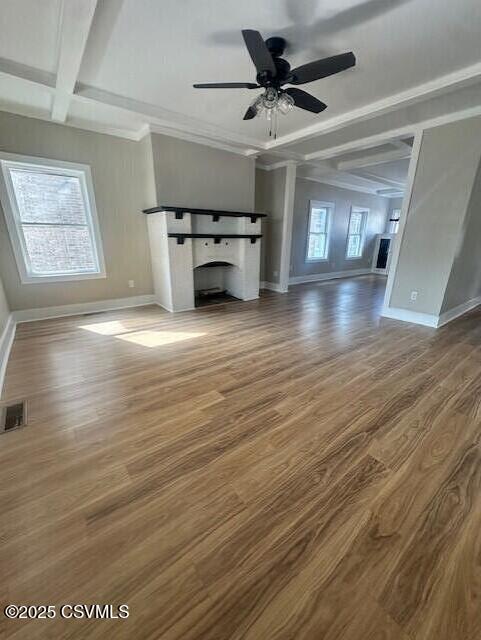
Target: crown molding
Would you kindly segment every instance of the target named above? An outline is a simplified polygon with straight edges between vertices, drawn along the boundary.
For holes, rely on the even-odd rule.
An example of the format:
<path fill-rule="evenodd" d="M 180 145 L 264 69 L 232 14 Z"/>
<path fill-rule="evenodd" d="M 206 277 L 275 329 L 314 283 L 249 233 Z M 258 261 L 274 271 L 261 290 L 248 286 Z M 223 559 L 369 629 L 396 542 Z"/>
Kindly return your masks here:
<path fill-rule="evenodd" d="M 385 163 L 409 158 L 411 154 L 411 148 L 406 146 L 403 150 L 398 148 L 386 152 L 367 154 L 361 157 L 350 160 L 341 160 L 336 163 L 336 168 L 340 170 L 364 169 L 366 167 L 370 167 Z"/>
<path fill-rule="evenodd" d="M 426 129 L 431 128 L 481 115 L 481 104 L 477 106 L 424 120 L 417 123 L 386 131 L 363 138 L 356 139 L 351 142 L 336 146 L 327 148 L 304 155 L 305 161 L 328 159 L 352 151 L 358 151 L 374 147 L 387 142 L 393 142 L 402 137 L 411 137 Z"/>
<path fill-rule="evenodd" d="M 140 116 L 145 122 L 153 127 L 162 128 L 172 136 L 179 134 L 188 134 L 205 138 L 235 147 L 241 147 L 245 152 L 254 149 L 256 153 L 264 148 L 255 139 L 229 132 L 215 125 L 210 124 L 194 117 L 182 114 L 154 105 L 116 94 L 84 84 L 77 83 L 76 90 L 72 97 L 75 101 L 92 103 L 97 103 Z"/>
<path fill-rule="evenodd" d="M 285 145 L 301 142 L 313 136 L 332 132 L 345 126 L 390 112 L 433 97 L 455 88 L 461 88 L 481 80 L 481 61 L 415 87 L 398 93 L 319 123 L 314 124 L 278 138 L 265 144 L 267 149 L 279 148 Z"/>
<path fill-rule="evenodd" d="M 256 162 L 256 168 L 266 171 L 270 171 L 275 170 L 281 168 L 293 166 L 297 166 L 300 162 L 293 160 L 289 159 L 291 160 L 286 160 L 275 163 L 268 165 L 258 162 Z"/>
<path fill-rule="evenodd" d="M 375 196 L 379 195 L 374 188 L 363 187 L 358 185 L 353 185 L 342 180 L 339 180 L 331 177 L 327 178 L 311 176 L 298 176 L 299 179 L 310 181 L 347 190 L 360 192 Z"/>
<path fill-rule="evenodd" d="M 330 119 L 285 135 L 272 142 L 263 142 L 227 131 L 204 121 L 150 104 L 77 83 L 70 101 L 85 101 L 95 103 L 135 115 L 144 124 L 136 130 L 70 117 L 65 125 L 138 141 L 146 135 L 146 127 L 162 134 L 229 151 L 247 157 L 254 157 L 267 152 L 286 158 L 269 167 L 285 166 L 288 157 L 293 162 L 308 162 L 312 160 L 328 159 L 349 151 L 365 149 L 390 140 L 396 141 L 405 136 L 410 136 L 423 129 L 481 115 L 481 105 L 421 122 L 338 146 L 303 155 L 284 148 L 288 144 L 300 142 L 310 137 L 333 131 L 362 120 L 366 120 L 459 87 L 466 86 L 481 79 L 481 62 L 413 88 Z M 56 75 L 5 59 L 0 57 L 0 77 L 9 76 L 29 86 L 36 85 L 56 98 Z M 9 104 L 0 105 L 1 110 L 52 122 L 51 114 L 46 114 L 35 108 Z M 269 170 L 263 163 L 257 163 L 258 168 Z"/>
<path fill-rule="evenodd" d="M 388 199 L 398 197 L 403 197 L 403 192 L 397 192 L 394 194 L 385 194 L 375 188 L 363 187 L 356 184 L 352 184 L 344 180 L 331 177 L 326 178 L 322 177 L 308 176 L 299 175 L 298 178 L 304 180 L 312 181 L 318 183 L 343 189 L 367 194 Z"/>
<path fill-rule="evenodd" d="M 259 152 L 251 149 L 246 149 L 216 140 L 209 137 L 188 132 L 189 131 L 172 131 L 171 128 L 154 124 L 148 124 L 141 128 L 142 138 L 151 133 L 169 136 L 178 139 L 225 151 L 253 159 L 253 151 L 256 155 Z"/>
<path fill-rule="evenodd" d="M 57 51 L 57 69 L 55 91 L 52 103 L 51 114 L 52 120 L 62 123 L 66 121 L 72 95 L 74 90 L 95 12 L 98 0 L 82 0 L 82 2 L 61 2 L 59 17 Z"/>
<path fill-rule="evenodd" d="M 139 141 L 144 137 L 143 128 L 137 131 L 113 127 L 103 123 L 97 123 L 93 121 L 85 121 L 80 119 L 74 118 L 69 119 L 68 123 L 59 123 L 52 120 L 50 112 L 42 111 L 20 105 L 12 105 L 4 106 L 0 105 L 0 112 L 8 113 L 13 115 L 17 115 L 34 119 L 60 126 L 67 126 L 75 129 L 108 135 L 134 141 Z"/>

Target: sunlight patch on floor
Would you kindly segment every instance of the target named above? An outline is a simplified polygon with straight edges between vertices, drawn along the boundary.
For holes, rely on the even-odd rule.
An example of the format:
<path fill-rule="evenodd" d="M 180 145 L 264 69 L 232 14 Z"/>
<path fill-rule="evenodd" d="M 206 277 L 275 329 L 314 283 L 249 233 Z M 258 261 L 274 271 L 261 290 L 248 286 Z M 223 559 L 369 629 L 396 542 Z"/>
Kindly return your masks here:
<path fill-rule="evenodd" d="M 178 342 L 200 337 L 206 335 L 205 333 L 195 332 L 167 331 L 157 331 L 147 330 L 145 331 L 140 331 L 114 336 L 118 339 L 137 344 L 142 346 L 151 348 L 171 344 Z"/>
<path fill-rule="evenodd" d="M 115 336 L 120 333 L 129 330 L 119 321 L 107 321 L 103 322 L 84 325 L 79 326 L 79 328 L 93 332 L 102 335 L 113 335 Z"/>

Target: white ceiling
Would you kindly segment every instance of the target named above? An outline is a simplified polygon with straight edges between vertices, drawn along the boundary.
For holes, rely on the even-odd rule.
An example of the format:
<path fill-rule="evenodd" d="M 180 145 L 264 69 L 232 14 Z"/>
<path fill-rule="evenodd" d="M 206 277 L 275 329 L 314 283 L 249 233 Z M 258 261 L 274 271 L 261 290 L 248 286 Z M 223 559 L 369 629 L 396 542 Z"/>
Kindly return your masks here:
<path fill-rule="evenodd" d="M 149 128 L 201 141 L 248 155 L 263 152 L 261 163 L 288 158 L 309 162 L 334 157 L 355 137 L 365 138 L 368 150 L 381 142 L 370 133 L 378 124 L 386 130 L 407 127 L 413 121 L 466 108 L 481 109 L 481 55 L 479 47 L 481 12 L 478 0 L 242 0 L 2 0 L 0 7 L 0 108 L 139 139 Z M 286 57 L 294 67 L 317 58 L 353 50 L 358 62 L 355 68 L 303 87 L 328 104 L 326 112 L 316 115 L 298 109 L 281 120 L 278 140 L 268 139 L 266 123 L 260 119 L 244 122 L 241 117 L 258 91 L 236 90 L 193 90 L 193 82 L 228 81 L 254 81 L 255 72 L 240 35 L 243 28 L 259 29 L 264 36 L 281 35 L 288 39 Z M 382 170 L 395 172 L 385 177 L 392 179 L 403 164 Z"/>

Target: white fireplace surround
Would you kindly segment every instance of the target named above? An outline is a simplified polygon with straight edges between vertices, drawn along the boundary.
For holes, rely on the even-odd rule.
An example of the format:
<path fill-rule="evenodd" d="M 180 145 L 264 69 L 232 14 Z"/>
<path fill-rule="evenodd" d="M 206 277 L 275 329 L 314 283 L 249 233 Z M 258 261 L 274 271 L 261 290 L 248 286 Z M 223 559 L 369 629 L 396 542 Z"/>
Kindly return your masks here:
<path fill-rule="evenodd" d="M 254 243 L 250 238 L 236 237 L 220 238 L 215 241 L 213 237 L 199 238 L 184 238 L 168 237 L 172 234 L 261 235 L 261 218 L 251 219 L 246 213 L 246 217 L 230 217 L 219 215 L 217 221 L 213 221 L 213 215 L 197 215 L 184 211 L 181 218 L 172 211 L 159 211 L 148 215 L 148 226 L 154 284 L 155 300 L 159 305 L 171 312 L 191 310 L 195 308 L 195 296 L 194 269 L 213 262 L 225 262 L 233 267 L 225 267 L 223 280 L 227 293 L 241 300 L 252 300 L 259 297 L 260 274 L 260 238 L 256 238 Z M 213 271 L 223 267 L 212 267 Z"/>

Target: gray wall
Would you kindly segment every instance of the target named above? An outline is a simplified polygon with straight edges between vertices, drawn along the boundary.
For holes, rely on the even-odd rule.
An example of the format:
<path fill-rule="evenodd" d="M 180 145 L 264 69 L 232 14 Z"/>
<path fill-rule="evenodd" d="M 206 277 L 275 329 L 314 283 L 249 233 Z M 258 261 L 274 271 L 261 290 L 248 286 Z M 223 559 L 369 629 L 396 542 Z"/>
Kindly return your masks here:
<path fill-rule="evenodd" d="M 284 212 L 287 169 L 285 167 L 270 171 L 256 169 L 255 200 L 255 209 L 260 212 L 267 213 L 268 217 L 262 220 L 262 231 L 263 237 L 261 247 L 261 280 L 273 283 L 279 283 L 282 243 L 282 233 Z"/>
<path fill-rule="evenodd" d="M 10 311 L 4 291 L 2 280 L 0 278 L 0 340 L 2 335 L 2 334 L 7 322 L 10 312 Z"/>
<path fill-rule="evenodd" d="M 464 220 L 468 208 L 481 154 L 481 118 L 474 118 L 425 130 L 418 160 L 404 233 L 402 238 L 398 262 L 389 306 L 438 316 L 441 310 L 454 258 L 459 247 Z M 418 291 L 417 301 L 410 301 L 411 290 Z M 450 300 L 454 300 L 451 291 Z"/>
<path fill-rule="evenodd" d="M 246 211 L 252 211 L 254 207 L 255 173 L 255 159 L 245 157 L 225 151 L 153 133 L 151 139 L 158 204 L 189 206 L 197 208 L 207 208 Z"/>
<path fill-rule="evenodd" d="M 458 247 L 446 290 L 441 310 L 443 312 L 450 310 L 481 295 L 481 164 L 478 169 L 462 231 L 462 237 Z"/>
<path fill-rule="evenodd" d="M 11 310 L 53 306 L 152 293 L 152 283 L 146 220 L 141 210 L 150 204 L 145 182 L 148 171 L 148 159 L 145 153 L 145 145 L 111 136 L 86 131 L 29 118 L 0 112 L 0 150 L 7 152 L 89 164 L 91 168 L 107 272 L 106 278 L 58 283 L 21 284 L 2 212 L 0 208 L 0 271 Z M 128 288 L 128 280 L 134 280 L 135 288 Z"/>
<path fill-rule="evenodd" d="M 291 276 L 293 277 L 370 268 L 374 247 L 375 235 L 385 231 L 389 204 L 389 199 L 331 186 L 308 180 L 298 178 L 296 184 L 291 259 Z M 334 203 L 334 212 L 331 223 L 328 261 L 306 262 L 309 204 L 309 200 L 320 200 Z M 370 209 L 367 225 L 366 236 L 362 258 L 349 260 L 345 258 L 347 235 L 351 206 L 357 206 L 366 207 Z"/>
<path fill-rule="evenodd" d="M 159 203 L 188 205 L 200 208 L 233 209 L 252 211 L 254 207 L 255 160 L 231 153 L 157 134 L 147 135 L 140 143 L 15 115 L 0 112 L 0 151 L 88 164 L 91 168 L 106 265 L 107 277 L 99 279 L 37 284 L 21 284 L 1 207 L 0 212 L 0 271 L 11 310 L 45 307 L 148 294 L 153 290 L 146 217 L 141 210 Z M 128 288 L 128 280 L 134 280 L 135 288 Z"/>

